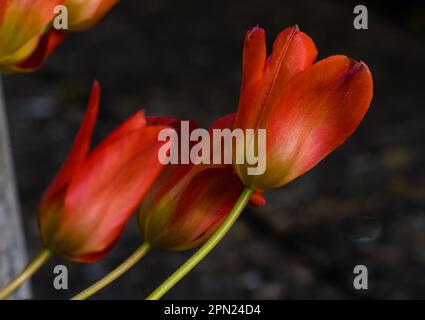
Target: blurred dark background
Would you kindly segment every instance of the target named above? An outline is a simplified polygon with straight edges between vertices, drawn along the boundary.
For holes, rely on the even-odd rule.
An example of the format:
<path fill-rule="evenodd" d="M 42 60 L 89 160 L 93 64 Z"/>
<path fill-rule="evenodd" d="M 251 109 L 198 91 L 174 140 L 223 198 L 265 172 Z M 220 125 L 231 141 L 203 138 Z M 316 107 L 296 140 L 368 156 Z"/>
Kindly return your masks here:
<path fill-rule="evenodd" d="M 84 33 L 71 34 L 41 70 L 33 74 L 4 76 L 12 140 L 29 253 L 31 257 L 41 248 L 36 225 L 36 210 L 38 199 L 66 156 L 83 113 L 92 81 L 98 79 L 103 87 L 100 117 L 96 131 L 97 141 L 137 109 L 144 108 L 149 115 L 164 115 L 193 118 L 205 127 L 220 115 L 234 111 L 238 100 L 243 39 L 247 29 L 258 24 L 266 29 L 269 46 L 282 28 L 296 24 L 314 39 L 319 50 L 319 58 L 341 53 L 366 62 L 372 71 L 375 83 L 375 96 L 370 110 L 354 136 L 312 171 L 281 189 L 266 193 L 268 204 L 261 209 L 249 208 L 224 241 L 202 263 L 168 294 L 166 298 L 278 299 L 425 298 L 425 86 L 425 9 L 419 2 L 397 1 L 393 2 L 371 1 L 353 2 L 300 0 L 294 1 L 173 1 L 157 0 L 153 1 L 123 1 L 96 27 Z M 131 221 L 116 247 L 104 261 L 90 265 L 80 265 L 54 259 L 33 278 L 35 298 L 65 299 L 82 290 L 116 266 L 140 244 L 141 240 L 135 221 Z M 142 299 L 184 262 L 191 252 L 177 253 L 155 250 L 140 264 L 94 298 Z M 63 263 L 69 267 L 69 291 L 56 291 L 53 287 L 53 267 Z M 361 292 L 353 289 L 353 267 L 359 264 L 367 265 L 369 272 L 369 289 Z M 365 4 L 369 10 L 369 30 L 354 30 L 354 4 Z"/>

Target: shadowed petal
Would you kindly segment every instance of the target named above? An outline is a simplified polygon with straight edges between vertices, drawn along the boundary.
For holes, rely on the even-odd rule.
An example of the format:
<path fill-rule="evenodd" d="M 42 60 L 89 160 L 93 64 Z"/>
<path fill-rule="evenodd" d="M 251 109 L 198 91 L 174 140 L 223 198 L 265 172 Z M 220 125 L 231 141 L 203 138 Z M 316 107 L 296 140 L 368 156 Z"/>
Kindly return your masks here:
<path fill-rule="evenodd" d="M 0 9 L 2 11 L 0 14 L 0 65 L 17 63 L 27 58 L 33 51 L 36 47 L 40 37 L 54 17 L 54 10 L 55 6 L 62 4 L 64 0 L 13 0 L 5 1 L 3 0 Z"/>
<path fill-rule="evenodd" d="M 156 239 L 156 244 L 172 250 L 185 250 L 194 247 L 208 239 L 215 231 L 233 207 L 242 191 L 243 187 L 237 176 L 233 174 L 232 168 L 209 168 L 202 171 L 195 175 L 186 188 L 179 200 L 175 211 L 169 222 L 169 224 L 164 230 L 164 234 Z"/>
<path fill-rule="evenodd" d="M 16 71 L 26 71 L 24 72 L 32 71 L 38 68 L 45 62 L 48 57 L 57 47 L 64 39 L 65 33 L 54 29 L 52 29 L 45 33 L 39 42 L 37 47 L 33 53 L 23 62 L 15 66 L 10 67 Z"/>

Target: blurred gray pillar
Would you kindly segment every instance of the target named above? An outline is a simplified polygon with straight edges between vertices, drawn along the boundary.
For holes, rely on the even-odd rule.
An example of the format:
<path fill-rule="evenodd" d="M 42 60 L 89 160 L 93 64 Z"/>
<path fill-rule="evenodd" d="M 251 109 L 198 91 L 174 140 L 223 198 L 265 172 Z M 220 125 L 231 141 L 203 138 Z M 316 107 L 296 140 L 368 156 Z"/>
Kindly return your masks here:
<path fill-rule="evenodd" d="M 0 288 L 2 287 L 24 267 L 27 259 L 23 234 L 22 229 L 14 172 L 7 121 L 6 109 L 1 79 L 0 76 Z M 30 286 L 27 284 L 20 288 L 12 298 L 23 299 L 30 297 Z"/>

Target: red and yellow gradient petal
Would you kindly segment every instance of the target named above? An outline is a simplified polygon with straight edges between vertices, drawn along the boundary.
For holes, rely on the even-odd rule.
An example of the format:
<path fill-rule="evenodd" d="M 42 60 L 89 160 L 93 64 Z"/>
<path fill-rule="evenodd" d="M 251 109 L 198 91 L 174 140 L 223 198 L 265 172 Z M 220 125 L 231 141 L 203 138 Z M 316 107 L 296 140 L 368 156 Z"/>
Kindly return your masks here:
<path fill-rule="evenodd" d="M 5 66 L 20 63 L 30 56 L 36 48 L 39 42 L 41 37 L 48 27 L 54 16 L 54 10 L 55 6 L 62 4 L 64 0 L 1 0 L 0 9 L 0 44 L 0 66 Z"/>
<path fill-rule="evenodd" d="M 10 71 L 21 72 L 28 72 L 33 71 L 37 69 L 46 61 L 49 56 L 62 42 L 65 36 L 64 32 L 53 29 L 51 29 L 44 34 L 41 38 L 37 46 L 33 52 L 27 59 L 20 63 L 15 65 L 10 65 Z"/>
<path fill-rule="evenodd" d="M 189 183 L 180 197 L 176 207 L 166 226 L 160 234 L 155 237 L 155 245 L 163 247 L 172 250 L 186 250 L 197 246 L 209 238 L 216 230 L 235 204 L 243 188 L 241 181 L 233 173 L 232 168 L 229 167 L 225 168 L 208 168 L 201 171 L 194 176 Z"/>

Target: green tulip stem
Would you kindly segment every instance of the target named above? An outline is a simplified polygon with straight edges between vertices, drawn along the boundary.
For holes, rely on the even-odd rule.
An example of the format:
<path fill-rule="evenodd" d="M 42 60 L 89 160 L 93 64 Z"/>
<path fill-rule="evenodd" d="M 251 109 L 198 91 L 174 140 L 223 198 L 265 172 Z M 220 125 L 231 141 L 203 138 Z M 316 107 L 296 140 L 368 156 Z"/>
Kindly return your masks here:
<path fill-rule="evenodd" d="M 167 279 L 154 291 L 145 300 L 158 300 L 165 294 L 175 285 L 212 251 L 212 250 L 224 237 L 238 218 L 248 203 L 254 191 L 254 190 L 246 186 L 239 198 L 227 217 L 222 224 L 205 244 L 175 272 Z"/>
<path fill-rule="evenodd" d="M 0 300 L 3 300 L 7 298 L 14 292 L 27 280 L 41 267 L 45 264 L 50 257 L 52 253 L 47 249 L 42 249 L 27 265 L 7 286 L 0 290 Z"/>
<path fill-rule="evenodd" d="M 114 281 L 130 269 L 146 255 L 149 251 L 151 247 L 149 243 L 145 242 L 129 257 L 122 263 L 111 272 L 94 284 L 80 293 L 73 297 L 71 300 L 84 300 L 90 297 L 113 282 Z"/>

